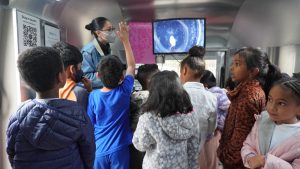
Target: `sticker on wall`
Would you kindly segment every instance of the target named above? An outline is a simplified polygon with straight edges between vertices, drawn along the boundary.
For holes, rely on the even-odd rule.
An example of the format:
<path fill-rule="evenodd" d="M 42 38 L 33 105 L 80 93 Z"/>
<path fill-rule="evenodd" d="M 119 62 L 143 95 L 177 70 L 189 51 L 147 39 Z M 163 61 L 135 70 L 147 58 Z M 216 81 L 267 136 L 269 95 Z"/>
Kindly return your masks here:
<path fill-rule="evenodd" d="M 60 30 L 57 28 L 52 26 L 46 25 L 44 25 L 45 35 L 45 46 L 46 46 L 50 47 L 54 45 L 55 43 L 60 41 Z"/>

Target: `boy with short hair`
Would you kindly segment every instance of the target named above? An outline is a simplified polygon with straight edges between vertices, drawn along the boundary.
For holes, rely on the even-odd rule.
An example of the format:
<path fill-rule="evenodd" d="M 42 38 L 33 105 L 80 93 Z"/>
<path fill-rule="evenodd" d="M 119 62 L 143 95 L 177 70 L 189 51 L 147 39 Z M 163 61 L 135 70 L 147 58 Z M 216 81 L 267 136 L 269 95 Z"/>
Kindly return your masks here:
<path fill-rule="evenodd" d="M 116 168 L 129 169 L 129 146 L 132 142 L 132 132 L 129 125 L 129 116 L 130 96 L 133 89 L 135 68 L 135 62 L 129 41 L 128 34 L 128 26 L 122 22 L 119 25 L 120 30 L 117 34 L 124 46 L 126 54 L 127 68 L 125 78 L 123 73 L 124 67 L 120 59 L 116 56 L 107 56 L 102 59 L 97 67 L 98 76 L 103 83 L 103 88 L 95 90 L 90 93 L 87 112 L 94 126 L 95 130 L 96 148 L 97 146 L 94 168 L 99 169 Z"/>
<path fill-rule="evenodd" d="M 91 81 L 87 78 L 83 76 L 83 72 L 81 69 L 83 58 L 81 52 L 74 46 L 70 44 L 63 42 L 58 42 L 52 46 L 54 49 L 58 50 L 64 65 L 64 71 L 65 69 L 67 80 L 66 78 L 66 83 L 63 88 L 59 88 L 59 98 L 75 101 L 76 101 L 82 105 L 86 110 L 87 106 L 89 92 L 93 90 L 92 89 Z M 78 84 L 78 83 L 82 82 L 84 86 L 84 87 Z"/>
<path fill-rule="evenodd" d="M 7 152 L 12 168 L 17 169 L 21 168 L 32 169 L 44 169 L 63 168 L 92 169 L 95 155 L 95 148 L 93 130 L 90 120 L 82 106 L 75 102 L 67 100 L 58 99 L 59 88 L 64 86 L 66 79 L 62 61 L 57 51 L 52 48 L 46 47 L 36 47 L 25 51 L 19 56 L 18 63 L 19 72 L 26 83 L 37 92 L 37 98 L 33 100 L 29 100 L 22 104 L 14 115 L 10 119 L 7 131 Z"/>

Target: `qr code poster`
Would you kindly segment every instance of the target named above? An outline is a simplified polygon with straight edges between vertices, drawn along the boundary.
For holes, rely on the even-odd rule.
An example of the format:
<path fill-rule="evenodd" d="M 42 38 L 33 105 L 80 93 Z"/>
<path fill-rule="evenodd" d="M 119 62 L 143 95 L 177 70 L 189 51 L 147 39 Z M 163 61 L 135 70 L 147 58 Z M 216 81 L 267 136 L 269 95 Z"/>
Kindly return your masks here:
<path fill-rule="evenodd" d="M 17 11 L 17 23 L 18 35 L 18 39 L 19 53 L 20 53 L 25 50 L 32 47 L 41 46 L 41 42 L 40 23 L 40 19 L 23 13 L 19 11 Z"/>

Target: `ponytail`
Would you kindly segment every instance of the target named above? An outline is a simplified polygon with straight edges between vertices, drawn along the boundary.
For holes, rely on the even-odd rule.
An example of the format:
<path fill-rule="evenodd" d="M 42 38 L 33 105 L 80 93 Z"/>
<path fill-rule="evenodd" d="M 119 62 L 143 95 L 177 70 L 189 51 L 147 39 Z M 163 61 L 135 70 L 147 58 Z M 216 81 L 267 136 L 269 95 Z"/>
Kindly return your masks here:
<path fill-rule="evenodd" d="M 275 65 L 270 63 L 271 64 L 267 64 L 265 70 L 263 70 L 263 73 L 258 78 L 258 79 L 260 82 L 267 97 L 270 90 L 274 83 L 275 82 L 279 80 L 283 77 L 281 73 L 279 68 Z"/>

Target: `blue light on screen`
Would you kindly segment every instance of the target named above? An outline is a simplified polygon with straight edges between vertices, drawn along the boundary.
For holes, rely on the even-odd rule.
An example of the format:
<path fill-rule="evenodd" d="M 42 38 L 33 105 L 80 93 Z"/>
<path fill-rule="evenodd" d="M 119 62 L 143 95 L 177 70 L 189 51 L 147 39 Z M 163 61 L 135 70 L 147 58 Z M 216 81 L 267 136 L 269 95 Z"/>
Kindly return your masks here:
<path fill-rule="evenodd" d="M 153 46 L 154 54 L 158 54 L 179 53 L 187 53 L 189 49 L 195 45 L 204 46 L 205 42 L 205 19 L 172 19 L 170 20 L 157 20 L 153 22 Z"/>

